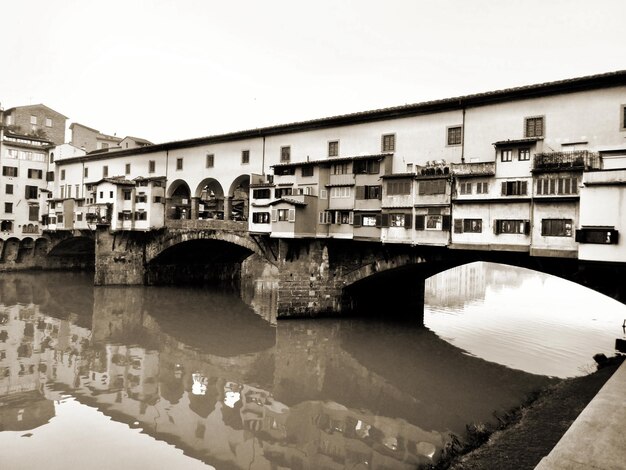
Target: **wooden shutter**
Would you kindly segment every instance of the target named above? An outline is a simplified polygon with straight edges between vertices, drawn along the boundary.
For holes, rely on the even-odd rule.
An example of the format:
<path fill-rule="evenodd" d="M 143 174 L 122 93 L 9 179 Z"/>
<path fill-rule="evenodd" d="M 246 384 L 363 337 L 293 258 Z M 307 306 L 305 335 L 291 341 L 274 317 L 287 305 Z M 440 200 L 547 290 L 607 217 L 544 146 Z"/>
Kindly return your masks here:
<path fill-rule="evenodd" d="M 463 233 L 463 219 L 454 219 L 454 233 Z"/>
<path fill-rule="evenodd" d="M 375 217 L 375 225 L 378 229 L 379 228 L 382 226 L 382 218 L 381 214 L 377 214 Z M 388 216 L 387 217 L 388 219 Z"/>
<path fill-rule="evenodd" d="M 348 223 L 352 225 L 353 223 L 354 225 L 354 213 L 352 212 L 350 212 L 349 215 Z"/>
<path fill-rule="evenodd" d="M 425 226 L 425 215 L 416 215 L 415 220 L 415 230 L 424 230 Z"/>
<path fill-rule="evenodd" d="M 357 200 L 361 200 L 365 199 L 365 186 L 356 186 L 356 193 L 355 197 Z"/>
<path fill-rule="evenodd" d="M 381 217 L 381 226 L 384 227 L 389 227 L 389 214 L 382 214 Z"/>
<path fill-rule="evenodd" d="M 443 215 L 442 218 L 442 230 L 445 231 L 449 231 L 450 229 L 451 219 L 450 215 Z"/>
<path fill-rule="evenodd" d="M 494 234 L 498 235 L 500 233 L 499 222 L 499 221 L 494 219 L 493 224 L 493 228 Z"/>
<path fill-rule="evenodd" d="M 404 219 L 404 227 L 405 229 L 409 229 L 412 228 L 412 218 L 411 214 L 405 214 Z"/>
<path fill-rule="evenodd" d="M 362 223 L 362 215 L 360 214 L 354 214 L 353 219 L 353 226 L 356 227 L 361 227 Z"/>
<path fill-rule="evenodd" d="M 427 183 L 426 181 L 422 181 L 419 183 L 419 187 L 418 191 L 419 195 L 425 195 L 426 193 L 426 189 Z"/>
<path fill-rule="evenodd" d="M 295 220 L 295 209 L 289 209 L 288 216 L 288 221 L 290 222 L 294 222 Z"/>
<path fill-rule="evenodd" d="M 526 195 L 527 193 L 527 181 L 522 181 L 521 183 L 521 187 L 520 194 L 522 195 Z"/>
<path fill-rule="evenodd" d="M 527 221 L 524 221 L 524 233 L 525 235 L 529 235 L 531 230 L 531 225 L 529 220 L 525 220 Z"/>
<path fill-rule="evenodd" d="M 501 193 L 503 195 L 508 195 L 507 190 L 507 184 L 506 182 L 502 182 Z"/>
<path fill-rule="evenodd" d="M 277 210 L 273 209 L 275 210 L 272 210 L 272 222 L 277 222 Z"/>

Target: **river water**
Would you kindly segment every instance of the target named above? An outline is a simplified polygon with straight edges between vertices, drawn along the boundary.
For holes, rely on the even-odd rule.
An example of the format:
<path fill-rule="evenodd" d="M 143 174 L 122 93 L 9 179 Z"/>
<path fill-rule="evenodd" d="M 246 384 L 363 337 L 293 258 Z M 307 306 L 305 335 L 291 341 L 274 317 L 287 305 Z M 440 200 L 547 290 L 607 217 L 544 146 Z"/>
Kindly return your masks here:
<path fill-rule="evenodd" d="M 621 338 L 626 306 L 571 283 L 521 269 L 481 263 L 454 269 L 426 281 L 424 324 L 363 319 L 275 321 L 271 314 L 276 300 L 271 281 L 258 281 L 242 295 L 218 289 L 170 287 L 92 287 L 92 275 L 72 273 L 1 274 L 0 284 L 0 468 L 179 469 L 415 469 L 436 462 L 453 435 L 463 439 L 467 424 L 489 422 L 521 403 L 529 393 L 553 382 L 555 378 L 584 374 L 592 369 L 591 356 L 599 351 L 612 355 L 615 338 Z"/>

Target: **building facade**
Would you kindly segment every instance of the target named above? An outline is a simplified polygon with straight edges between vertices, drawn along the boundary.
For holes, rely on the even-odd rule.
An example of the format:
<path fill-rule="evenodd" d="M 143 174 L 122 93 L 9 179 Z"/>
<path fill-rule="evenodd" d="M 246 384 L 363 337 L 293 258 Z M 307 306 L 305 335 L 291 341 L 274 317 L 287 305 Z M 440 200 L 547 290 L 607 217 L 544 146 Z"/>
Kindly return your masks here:
<path fill-rule="evenodd" d="M 521 251 L 537 256 L 557 256 L 610 261 L 621 259 L 615 252 L 626 253 L 625 241 L 618 236 L 624 225 L 620 209 L 622 173 L 626 167 L 626 71 L 598 75 L 252 130 L 63 159 L 58 163 L 53 190 L 56 199 L 86 198 L 87 188 L 107 178 L 122 179 L 135 185 L 144 178 L 159 177 L 163 185 L 163 199 L 153 198 L 148 203 L 163 214 L 162 226 L 172 219 L 244 219 L 250 232 L 281 238 L 341 238 L 385 243 L 424 244 L 464 249 Z M 112 199 L 110 215 L 130 210 L 128 217 L 134 221 L 138 210 Z M 154 225 L 121 228 L 111 218 L 111 230 L 140 230 L 158 228 Z"/>

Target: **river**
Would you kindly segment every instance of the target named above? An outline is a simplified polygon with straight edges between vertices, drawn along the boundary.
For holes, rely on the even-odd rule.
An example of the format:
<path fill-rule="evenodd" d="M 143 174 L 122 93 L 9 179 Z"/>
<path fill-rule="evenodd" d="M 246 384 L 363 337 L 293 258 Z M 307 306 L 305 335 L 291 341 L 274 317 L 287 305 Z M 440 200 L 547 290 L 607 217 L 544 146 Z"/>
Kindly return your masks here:
<path fill-rule="evenodd" d="M 594 353 L 612 354 L 615 338 L 622 337 L 626 307 L 604 296 L 565 281 L 522 269 L 479 263 L 456 268 L 426 281 L 424 324 L 367 319 L 277 320 L 271 316 L 275 298 L 271 281 L 258 281 L 242 294 L 214 288 L 152 287 L 92 287 L 93 275 L 81 273 L 1 274 L 0 288 L 0 468 L 179 469 L 207 468 L 226 469 L 416 469 L 436 462 L 454 435 L 463 439 L 467 423 L 495 422 L 497 416 L 520 404 L 528 394 L 561 378 L 590 372 Z"/>

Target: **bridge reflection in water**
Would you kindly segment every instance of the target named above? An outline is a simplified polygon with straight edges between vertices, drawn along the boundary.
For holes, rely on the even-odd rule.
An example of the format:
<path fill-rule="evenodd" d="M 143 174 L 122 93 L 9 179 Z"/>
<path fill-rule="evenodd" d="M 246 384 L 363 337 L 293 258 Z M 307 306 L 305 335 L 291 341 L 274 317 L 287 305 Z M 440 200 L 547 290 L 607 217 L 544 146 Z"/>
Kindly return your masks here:
<path fill-rule="evenodd" d="M 287 468 L 305 469 L 336 468 L 411 469 L 436 462 L 453 433 L 463 437 L 467 423 L 494 421 L 494 415 L 519 404 L 530 391 L 549 383 L 552 379 L 511 369 L 473 357 L 418 325 L 385 323 L 372 320 L 271 321 L 272 280 L 261 278 L 244 298 L 268 318 L 257 315 L 235 294 L 218 290 L 147 287 L 93 287 L 91 277 L 79 273 L 5 274 L 0 280 L 0 431 L 2 449 L 11 444 L 11 431 L 29 432 L 36 436 L 64 408 L 52 402 L 71 398 L 129 426 L 124 433 L 136 428 L 155 438 L 153 448 L 171 443 L 188 455 L 218 468 Z M 42 452 L 43 439 L 28 441 L 33 453 Z M 78 415 L 65 426 L 80 426 Z M 111 454 L 125 451 L 113 448 L 105 450 Z M 101 430 L 92 429 L 96 440 Z"/>

